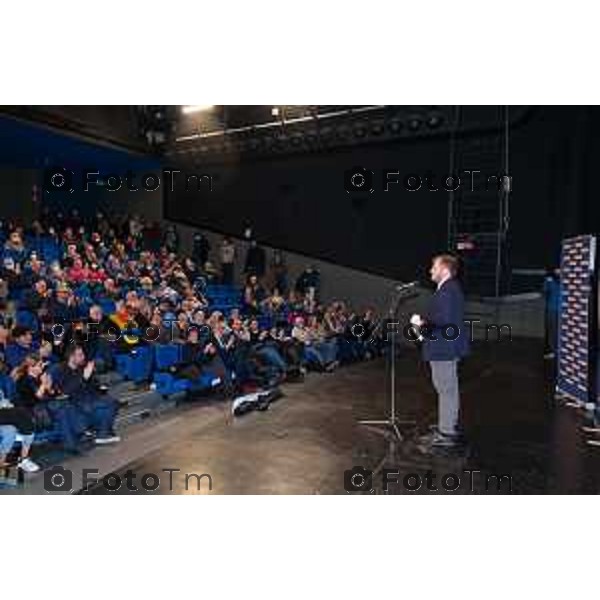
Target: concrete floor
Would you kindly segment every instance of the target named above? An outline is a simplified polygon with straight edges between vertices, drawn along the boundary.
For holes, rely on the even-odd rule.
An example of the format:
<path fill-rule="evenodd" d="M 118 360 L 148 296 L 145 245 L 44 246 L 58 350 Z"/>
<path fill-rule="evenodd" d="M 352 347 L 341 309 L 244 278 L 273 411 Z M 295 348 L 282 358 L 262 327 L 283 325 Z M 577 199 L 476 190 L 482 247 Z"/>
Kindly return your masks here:
<path fill-rule="evenodd" d="M 148 453 L 118 472 L 123 474 L 128 468 L 138 475 L 138 482 L 144 473 L 160 474 L 161 484 L 155 493 L 278 494 L 329 494 L 343 492 L 342 479 L 344 470 L 352 463 L 352 406 L 347 395 L 349 382 L 364 381 L 371 370 L 368 365 L 360 365 L 333 375 L 311 375 L 304 384 L 291 384 L 285 387 L 285 396 L 271 405 L 268 411 L 250 413 L 241 417 L 232 417 L 228 412 L 229 403 L 207 409 L 220 414 L 217 418 L 205 418 L 206 408 L 196 407 L 185 410 L 185 421 L 196 424 L 183 436 L 174 428 L 172 438 L 157 451 Z M 188 474 L 211 475 L 200 479 L 191 476 L 186 480 Z M 97 487 L 90 493 L 107 493 L 102 487 Z M 171 475 L 162 469 L 181 469 Z M 132 493 L 123 486 L 119 493 Z"/>
<path fill-rule="evenodd" d="M 81 489 L 83 468 L 97 469 L 100 474 L 115 473 L 121 480 L 120 490 L 111 493 L 102 485 L 89 486 L 88 493 L 325 494 L 344 494 L 344 471 L 359 465 L 374 472 L 372 493 L 383 493 L 382 468 L 398 470 L 398 483 L 389 485 L 387 493 L 408 494 L 403 478 L 413 476 L 408 485 L 414 486 L 417 475 L 423 484 L 417 493 L 433 493 L 425 487 L 426 476 L 434 475 L 438 493 L 508 493 L 508 479 L 498 485 L 494 475 L 509 474 L 511 493 L 600 493 L 600 447 L 590 445 L 580 426 L 590 424 L 585 415 L 576 410 L 556 406 L 552 400 L 551 374 L 542 360 L 540 343 L 515 340 L 498 344 L 480 343 L 461 371 L 463 420 L 469 444 L 463 451 L 432 454 L 424 452 L 417 439 L 436 418 L 436 398 L 429 381 L 427 367 L 421 363 L 414 348 L 403 349 L 397 361 L 397 403 L 400 416 L 414 420 L 417 426 L 404 428 L 407 440 L 399 445 L 373 428 L 357 424 L 360 419 L 382 418 L 389 402 L 389 380 L 386 361 L 382 360 L 345 367 L 333 374 L 310 374 L 304 383 L 284 385 L 285 395 L 267 410 L 233 418 L 228 401 L 201 402 L 181 407 L 165 415 L 128 427 L 121 445 L 94 449 L 82 457 L 62 463 L 73 471 L 74 489 Z M 42 473 L 27 477 L 26 485 L 8 493 L 44 493 Z M 446 475 L 460 475 L 460 486 L 452 492 L 440 485 Z M 128 485 L 138 490 L 127 489 L 128 470 L 136 476 Z M 156 486 L 158 476 L 161 485 L 154 492 L 143 489 Z M 118 483 L 114 477 L 106 482 L 110 485 Z M 469 475 L 464 469 L 481 472 Z M 446 480 L 453 488 L 455 480 Z"/>
<path fill-rule="evenodd" d="M 357 382 L 367 385 L 373 376 L 373 364 L 362 364 L 340 370 L 337 374 L 310 374 L 304 383 L 285 385 L 285 395 L 263 412 L 256 411 L 240 417 L 232 417 L 228 401 L 202 401 L 177 408 L 172 413 L 128 427 L 123 434 L 123 441 L 117 445 L 93 449 L 81 457 L 64 461 L 61 465 L 73 472 L 73 486 L 76 491 L 83 486 L 83 469 L 95 469 L 102 475 L 115 472 L 121 475 L 130 470 L 136 474 L 136 485 L 139 493 L 145 493 L 140 481 L 145 474 L 157 474 L 160 479 L 160 487 L 152 493 L 289 494 L 343 493 L 343 471 L 352 465 L 352 405 L 348 390 Z M 27 476 L 25 486 L 2 492 L 28 494 L 44 493 L 43 473 Z M 89 493 L 109 493 L 102 485 L 90 487 Z M 123 487 L 117 493 L 136 493 L 128 490 L 123 479 Z M 199 479 L 190 474 L 211 476 Z M 171 474 L 163 469 L 180 469 Z"/>
<path fill-rule="evenodd" d="M 418 493 L 432 493 L 425 485 L 427 471 L 437 474 L 438 493 L 509 493 L 509 479 L 504 478 L 498 490 L 496 475 L 510 474 L 510 493 L 600 494 L 600 446 L 591 444 L 600 440 L 600 433 L 585 433 L 582 427 L 597 425 L 600 416 L 569 408 L 554 401 L 552 364 L 542 360 L 542 344 L 536 340 L 515 340 L 511 342 L 476 344 L 472 355 L 461 368 L 461 417 L 468 443 L 463 451 L 431 454 L 423 453 L 415 439 L 436 419 L 436 398 L 429 383 L 427 366 L 419 362 L 414 352 L 404 352 L 397 362 L 397 398 L 402 416 L 416 420 L 417 431 L 407 430 L 407 440 L 401 444 L 392 444 L 367 428 L 356 426 L 354 440 L 354 462 L 376 471 L 373 480 L 374 492 L 381 492 L 383 488 L 381 471 L 385 468 L 398 468 L 400 479 L 410 473 L 419 475 L 422 485 Z M 373 400 L 355 396 L 355 419 L 371 418 L 374 413 L 373 401 L 381 406 L 382 398 L 377 394 Z M 461 487 L 453 491 L 443 490 L 439 479 L 446 474 L 459 474 Z M 388 493 L 409 493 L 401 480 L 397 485 L 388 485 Z M 408 485 L 415 485 L 414 478 Z"/>

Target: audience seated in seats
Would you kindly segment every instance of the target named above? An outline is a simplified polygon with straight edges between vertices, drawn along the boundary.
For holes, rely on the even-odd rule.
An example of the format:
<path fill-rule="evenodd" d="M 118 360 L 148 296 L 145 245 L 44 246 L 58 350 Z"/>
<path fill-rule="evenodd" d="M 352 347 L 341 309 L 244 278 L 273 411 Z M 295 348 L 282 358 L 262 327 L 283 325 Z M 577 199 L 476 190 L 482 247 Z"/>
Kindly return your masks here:
<path fill-rule="evenodd" d="M 19 264 L 23 263 L 27 255 L 27 250 L 23 242 L 22 236 L 19 231 L 12 231 L 10 234 L 8 239 L 4 245 L 3 253 L 5 258 L 11 258 L 14 264 Z"/>
<path fill-rule="evenodd" d="M 4 468 L 8 466 L 7 457 L 14 445 L 17 435 L 17 430 L 15 426 L 11 425 L 6 425 L 0 424 L 0 468 Z"/>
<path fill-rule="evenodd" d="M 296 317 L 292 333 L 292 337 L 303 344 L 304 354 L 304 363 L 315 370 L 331 372 L 338 366 L 337 355 L 337 342 L 333 339 L 328 339 L 324 328 L 315 315 L 309 315 L 306 322 L 302 316 Z"/>
<path fill-rule="evenodd" d="M 216 267 L 211 261 L 207 261 L 202 267 L 201 276 L 207 283 L 207 284 L 211 284 L 216 283 L 219 279 L 219 273 Z"/>
<path fill-rule="evenodd" d="M 187 379 L 193 382 L 199 382 L 202 375 L 205 371 L 206 366 L 210 364 L 214 367 L 210 371 L 216 375 L 218 370 L 220 374 L 224 374 L 224 370 L 214 362 L 217 356 L 217 350 L 215 346 L 212 342 L 203 340 L 200 334 L 199 329 L 195 327 L 191 327 L 188 331 L 187 338 L 182 344 L 181 361 L 174 370 L 177 376 Z"/>
<path fill-rule="evenodd" d="M 270 332 L 267 330 L 261 330 L 257 319 L 251 319 L 248 327 L 249 341 L 256 355 L 263 360 L 272 370 L 275 377 L 282 380 L 287 372 L 287 365 L 279 350 L 278 345 L 270 337 Z"/>
<path fill-rule="evenodd" d="M 0 278 L 6 283 L 8 291 L 7 299 L 13 299 L 19 296 L 28 286 L 28 282 L 21 263 L 15 261 L 12 256 L 8 255 L 3 258 L 3 264 L 2 269 L 0 272 Z"/>
<path fill-rule="evenodd" d="M 304 307 L 304 298 L 299 294 L 292 290 L 289 295 L 287 303 L 288 311 L 288 322 L 291 326 L 296 322 L 296 317 L 300 316 L 304 316 L 305 312 Z"/>
<path fill-rule="evenodd" d="M 13 369 L 19 366 L 25 359 L 29 355 L 35 351 L 32 332 L 27 327 L 19 326 L 15 326 L 11 333 L 11 341 L 6 345 L 5 354 L 5 361 L 9 368 Z"/>
<path fill-rule="evenodd" d="M 39 346 L 38 355 L 43 364 L 45 368 L 49 367 L 57 363 L 59 359 L 57 355 L 54 353 L 54 349 L 51 341 L 46 339 L 42 339 Z"/>
<path fill-rule="evenodd" d="M 260 306 L 264 298 L 264 291 L 260 284 L 257 276 L 253 274 L 249 275 L 244 289 L 243 304 L 243 309 L 245 314 L 254 315 L 258 314 L 260 311 Z"/>
<path fill-rule="evenodd" d="M 44 364 L 38 357 L 30 356 L 24 360 L 22 364 L 18 366 L 14 374 L 16 382 L 16 393 L 13 399 L 7 402 L 5 398 L 0 409 L 0 427 L 9 426 L 14 429 L 5 430 L 4 435 L 9 439 L 4 439 L 0 453 L 0 463 L 4 462 L 18 434 L 21 443 L 20 456 L 18 465 L 24 472 L 34 472 L 39 470 L 39 466 L 29 457 L 31 446 L 33 442 L 36 424 L 36 410 L 50 397 L 51 383 L 49 375 L 44 372 Z M 13 441 L 10 445 L 9 440 Z"/>
<path fill-rule="evenodd" d="M 110 340 L 111 332 L 111 321 L 104 313 L 100 305 L 94 304 L 89 308 L 89 314 L 81 341 L 87 356 L 96 363 L 96 374 L 104 373 L 112 369 L 114 364 L 112 344 Z"/>
<path fill-rule="evenodd" d="M 272 292 L 271 295 L 265 298 L 262 303 L 262 308 L 264 313 L 271 318 L 271 322 L 274 323 L 284 318 L 286 310 L 287 310 L 286 301 L 279 288 L 275 287 Z"/>
<path fill-rule="evenodd" d="M 49 313 L 51 298 L 52 300 L 52 292 L 48 287 L 48 285 L 45 279 L 39 279 L 34 282 L 33 289 L 28 291 L 23 300 L 22 304 L 23 308 L 36 313 L 40 315 Z"/>
<path fill-rule="evenodd" d="M 69 350 L 65 362 L 61 363 L 53 372 L 54 389 L 61 395 L 69 397 L 59 418 L 62 425 L 66 449 L 78 451 L 79 438 L 85 431 L 90 430 L 95 433 L 95 441 L 98 445 L 119 442 L 120 438 L 114 433 L 114 423 L 117 411 L 117 402 L 109 395 L 101 392 L 94 379 L 95 363 L 87 359 L 82 346 L 74 344 Z"/>
<path fill-rule="evenodd" d="M 1 425 L 0 459 L 12 448 L 15 435 L 21 438 L 22 462 L 27 459 L 35 427 L 58 429 L 68 450 L 77 452 L 83 434 L 95 434 L 98 444 L 118 440 L 113 431 L 117 402 L 97 386 L 95 375 L 114 369 L 120 354 L 135 355 L 130 351 L 152 344 L 180 344 L 180 361 L 173 369 L 175 376 L 199 383 L 206 374 L 222 378 L 230 390 L 273 386 L 306 373 L 306 367 L 321 372 L 333 371 L 338 365 L 381 354 L 384 344 L 376 329 L 376 317 L 371 310 L 355 314 L 344 302 L 320 303 L 320 275 L 314 267 L 307 267 L 288 292 L 287 270 L 282 253 L 275 252 L 266 274 L 266 252 L 252 241 L 244 264 L 247 277 L 242 289 L 233 287 L 236 247 L 232 240 L 225 237 L 217 250 L 221 276 L 210 266 L 211 249 L 197 236 L 193 256 L 179 256 L 180 242 L 176 229 L 170 227 L 163 237 L 156 223 L 147 223 L 137 216 L 121 218 L 98 213 L 88 221 L 75 211 L 67 215 L 46 211 L 34 228 L 34 242 L 28 242 L 19 226 L 5 225 L 0 248 L 0 356 L 3 375 L 17 379 L 19 391 L 10 410 L 18 410 L 21 416 Z"/>
<path fill-rule="evenodd" d="M 77 298 L 68 284 L 64 281 L 59 281 L 54 295 L 50 302 L 49 312 L 54 323 L 63 324 L 68 331 L 69 325 L 78 317 L 78 302 Z"/>
<path fill-rule="evenodd" d="M 73 266 L 67 270 L 67 275 L 69 280 L 73 283 L 78 283 L 87 282 L 89 278 L 90 273 L 87 267 L 84 266 L 83 261 L 79 258 L 75 258 L 73 262 Z"/>

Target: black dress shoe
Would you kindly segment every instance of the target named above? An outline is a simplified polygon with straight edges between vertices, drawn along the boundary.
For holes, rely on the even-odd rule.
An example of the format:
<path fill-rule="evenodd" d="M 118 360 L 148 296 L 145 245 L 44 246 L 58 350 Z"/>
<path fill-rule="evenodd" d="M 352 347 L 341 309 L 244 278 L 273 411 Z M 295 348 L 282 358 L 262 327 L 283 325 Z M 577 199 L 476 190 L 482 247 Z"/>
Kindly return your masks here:
<path fill-rule="evenodd" d="M 237 405 L 233 412 L 234 416 L 241 416 L 250 412 L 256 408 L 256 402 L 246 401 Z"/>
<path fill-rule="evenodd" d="M 261 397 L 259 401 L 256 404 L 256 410 L 261 411 L 265 411 L 269 409 L 270 403 L 267 397 Z"/>
<path fill-rule="evenodd" d="M 263 394 L 261 394 L 257 403 L 257 410 L 264 411 L 268 409 L 271 403 L 275 401 L 283 396 L 283 394 L 279 388 L 275 388 Z"/>

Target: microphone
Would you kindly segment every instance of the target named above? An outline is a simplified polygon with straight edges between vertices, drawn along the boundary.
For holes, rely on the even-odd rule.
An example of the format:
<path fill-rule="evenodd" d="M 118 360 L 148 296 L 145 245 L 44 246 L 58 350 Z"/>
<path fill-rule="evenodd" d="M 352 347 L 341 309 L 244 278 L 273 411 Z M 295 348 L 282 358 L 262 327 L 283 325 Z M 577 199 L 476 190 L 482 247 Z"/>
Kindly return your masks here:
<path fill-rule="evenodd" d="M 417 292 L 412 290 L 420 283 L 417 281 L 412 281 L 412 282 L 396 284 L 394 288 L 395 293 L 393 293 L 393 302 L 389 309 L 389 315 L 393 317 L 398 309 L 401 302 L 408 300 L 410 298 L 418 296 Z"/>
<path fill-rule="evenodd" d="M 417 281 L 411 281 L 413 282 L 403 283 L 397 284 L 395 287 L 396 291 L 403 291 L 415 287 L 420 283 Z"/>

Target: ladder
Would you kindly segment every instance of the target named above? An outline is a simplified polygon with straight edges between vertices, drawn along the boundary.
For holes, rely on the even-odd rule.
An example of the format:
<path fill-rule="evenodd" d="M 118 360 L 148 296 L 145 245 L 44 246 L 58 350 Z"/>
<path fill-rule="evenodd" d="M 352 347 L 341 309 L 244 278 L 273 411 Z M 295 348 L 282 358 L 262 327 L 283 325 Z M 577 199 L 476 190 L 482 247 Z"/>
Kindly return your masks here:
<path fill-rule="evenodd" d="M 460 255 L 463 261 L 463 283 L 467 294 L 478 296 L 490 296 L 497 297 L 505 293 L 508 285 L 507 270 L 508 199 L 510 192 L 510 181 L 507 177 L 507 139 L 503 123 L 499 120 L 502 112 L 498 111 L 498 127 L 488 132 L 480 132 L 475 135 L 459 134 L 469 109 L 469 106 L 457 108 L 456 132 L 451 141 L 451 171 L 460 176 L 461 184 L 455 191 L 449 193 L 448 220 L 448 240 L 450 249 Z M 489 107 L 497 110 L 501 107 Z"/>

